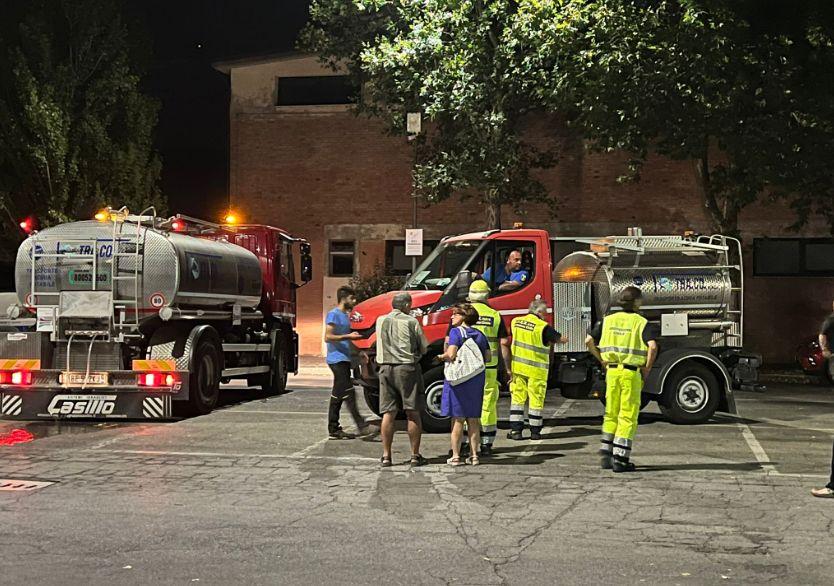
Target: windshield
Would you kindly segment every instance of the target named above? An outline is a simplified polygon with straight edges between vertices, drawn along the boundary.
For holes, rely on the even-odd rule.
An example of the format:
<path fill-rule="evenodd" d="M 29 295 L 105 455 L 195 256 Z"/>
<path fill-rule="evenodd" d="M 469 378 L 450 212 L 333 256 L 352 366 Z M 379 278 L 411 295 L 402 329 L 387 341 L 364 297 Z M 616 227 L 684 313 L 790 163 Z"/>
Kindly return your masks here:
<path fill-rule="evenodd" d="M 460 271 L 469 268 L 471 261 L 487 242 L 483 240 L 465 240 L 439 244 L 418 267 L 406 283 L 403 289 L 445 290 Z"/>

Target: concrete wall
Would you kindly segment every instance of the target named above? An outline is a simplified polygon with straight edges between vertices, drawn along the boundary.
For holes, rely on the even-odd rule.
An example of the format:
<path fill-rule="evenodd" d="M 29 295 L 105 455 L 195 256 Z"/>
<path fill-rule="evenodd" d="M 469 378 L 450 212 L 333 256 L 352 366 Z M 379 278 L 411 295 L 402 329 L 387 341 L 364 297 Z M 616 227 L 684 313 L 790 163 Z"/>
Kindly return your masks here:
<path fill-rule="evenodd" d="M 232 203 L 248 217 L 277 225 L 312 241 L 316 279 L 299 291 L 299 325 L 303 354 L 320 354 L 322 347 L 322 313 L 334 304 L 335 289 L 347 280 L 326 277 L 328 239 L 357 239 L 357 270 L 366 273 L 384 259 L 385 239 L 402 240 L 412 214 L 410 167 L 413 153 L 404 138 L 387 136 L 377 122 L 356 116 L 341 106 L 274 107 L 275 78 L 288 75 L 321 75 L 334 73 L 320 68 L 311 57 L 294 58 L 231 68 L 232 85 L 230 182 Z M 561 157 L 558 165 L 539 174 L 557 204 L 554 216 L 545 206 L 530 206 L 520 215 L 505 209 L 502 220 L 507 227 L 517 220 L 564 235 L 624 234 L 627 226 L 642 226 L 645 233 L 677 233 L 689 228 L 708 232 L 707 216 L 697 189 L 694 167 L 689 163 L 654 157 L 647 162 L 640 183 L 622 185 L 616 180 L 625 170 L 625 157 L 620 154 L 590 154 L 550 117 L 531 118 L 526 131 L 532 141 L 557 144 Z M 834 298 L 834 279 L 753 278 L 748 268 L 745 328 L 748 346 L 762 352 L 769 362 L 791 362 L 796 345 L 815 330 Z M 474 201 L 453 200 L 418 210 L 418 222 L 427 239 L 484 228 L 485 211 Z M 790 211 L 778 204 L 749 207 L 742 215 L 741 224 L 746 243 L 751 246 L 753 236 L 794 236 L 785 227 L 794 220 Z M 824 225 L 811 225 L 799 235 L 826 235 Z"/>

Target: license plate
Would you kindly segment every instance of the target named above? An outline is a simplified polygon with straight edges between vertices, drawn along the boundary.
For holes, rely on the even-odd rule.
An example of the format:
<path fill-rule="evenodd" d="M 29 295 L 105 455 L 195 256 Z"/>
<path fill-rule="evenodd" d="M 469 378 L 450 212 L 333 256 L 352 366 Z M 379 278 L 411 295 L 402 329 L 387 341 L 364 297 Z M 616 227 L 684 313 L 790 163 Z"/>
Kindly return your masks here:
<path fill-rule="evenodd" d="M 66 386 L 76 386 L 80 385 L 87 386 L 104 386 L 108 385 L 108 373 L 104 372 L 92 372 L 88 374 L 81 372 L 66 372 L 62 374 L 62 384 Z"/>

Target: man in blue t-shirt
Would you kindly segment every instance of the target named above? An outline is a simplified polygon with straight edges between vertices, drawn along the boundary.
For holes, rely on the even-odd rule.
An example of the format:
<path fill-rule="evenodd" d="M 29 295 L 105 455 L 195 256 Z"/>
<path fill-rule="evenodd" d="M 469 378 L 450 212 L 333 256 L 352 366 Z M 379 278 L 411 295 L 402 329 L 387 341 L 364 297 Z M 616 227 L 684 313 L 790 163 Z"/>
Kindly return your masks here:
<path fill-rule="evenodd" d="M 342 403 L 346 404 L 362 436 L 369 433 L 369 425 L 359 413 L 356 405 L 355 392 L 351 374 L 351 340 L 362 339 L 361 333 L 351 331 L 349 313 L 356 304 L 355 292 L 351 288 L 344 286 L 337 290 L 337 306 L 326 315 L 324 340 L 327 347 L 326 361 L 334 376 L 334 380 L 329 404 L 328 431 L 330 439 L 352 439 L 356 437 L 343 431 L 339 421 Z"/>
<path fill-rule="evenodd" d="M 505 266 L 499 266 L 495 276 L 494 287 L 497 291 L 506 292 L 517 289 L 524 285 L 529 280 L 529 275 L 528 271 L 522 269 L 522 256 L 520 250 L 511 250 L 508 255 Z M 483 273 L 482 278 L 489 283 L 492 275 L 492 266 Z"/>

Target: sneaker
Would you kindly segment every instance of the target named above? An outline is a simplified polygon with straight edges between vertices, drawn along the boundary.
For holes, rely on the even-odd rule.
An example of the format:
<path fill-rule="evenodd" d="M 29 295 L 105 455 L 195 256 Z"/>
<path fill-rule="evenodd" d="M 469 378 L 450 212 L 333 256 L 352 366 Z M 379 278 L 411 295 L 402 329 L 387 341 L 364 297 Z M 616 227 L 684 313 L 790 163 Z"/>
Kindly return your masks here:
<path fill-rule="evenodd" d="M 340 429 L 334 432 L 329 433 L 329 439 L 334 440 L 342 440 L 355 439 L 355 436 Z"/>
<path fill-rule="evenodd" d="M 480 450 L 480 456 L 483 457 L 492 457 L 493 455 L 493 448 L 492 444 L 482 444 Z"/>
<path fill-rule="evenodd" d="M 519 441 L 523 440 L 522 432 L 520 431 L 510 431 L 507 436 L 509 440 Z"/>
<path fill-rule="evenodd" d="M 635 464 L 631 462 L 622 463 L 614 459 L 612 468 L 614 473 L 631 472 L 635 472 L 636 468 Z"/>

